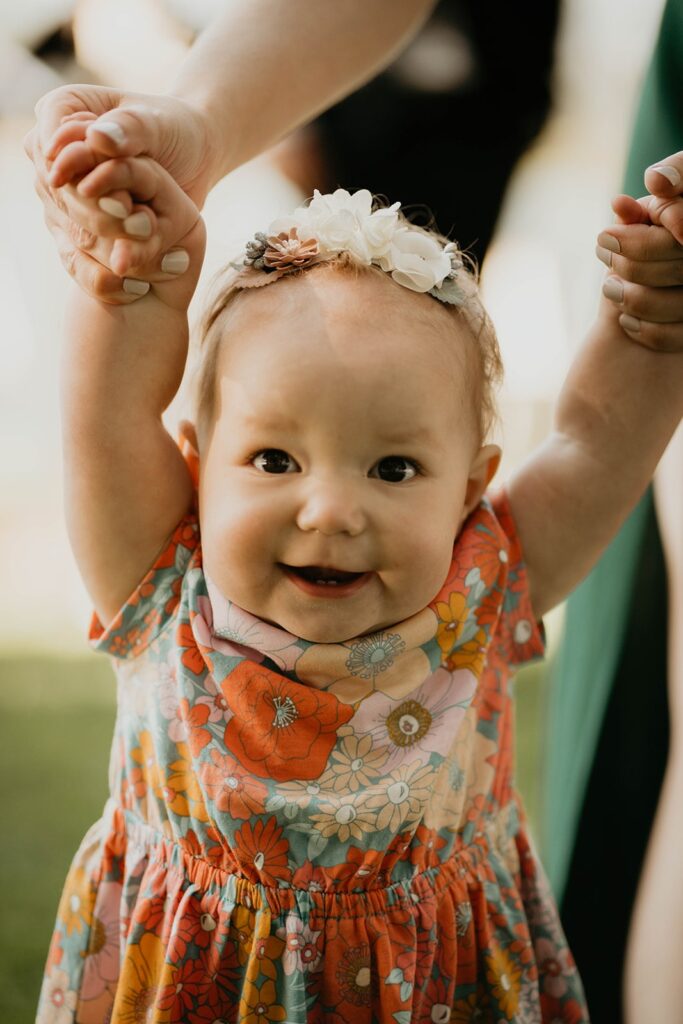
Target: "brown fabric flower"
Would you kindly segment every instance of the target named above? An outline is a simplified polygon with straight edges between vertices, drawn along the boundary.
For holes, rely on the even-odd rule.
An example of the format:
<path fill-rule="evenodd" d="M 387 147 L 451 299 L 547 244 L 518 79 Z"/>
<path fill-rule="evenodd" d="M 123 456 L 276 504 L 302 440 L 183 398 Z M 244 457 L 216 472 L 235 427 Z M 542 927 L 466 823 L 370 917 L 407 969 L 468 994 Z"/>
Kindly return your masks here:
<path fill-rule="evenodd" d="M 315 262 L 319 254 L 318 240 L 313 238 L 306 240 L 299 239 L 296 227 L 292 227 L 288 232 L 283 232 L 276 236 L 269 236 L 267 240 L 267 246 L 263 255 L 264 265 L 273 270 L 292 270 L 306 267 Z"/>

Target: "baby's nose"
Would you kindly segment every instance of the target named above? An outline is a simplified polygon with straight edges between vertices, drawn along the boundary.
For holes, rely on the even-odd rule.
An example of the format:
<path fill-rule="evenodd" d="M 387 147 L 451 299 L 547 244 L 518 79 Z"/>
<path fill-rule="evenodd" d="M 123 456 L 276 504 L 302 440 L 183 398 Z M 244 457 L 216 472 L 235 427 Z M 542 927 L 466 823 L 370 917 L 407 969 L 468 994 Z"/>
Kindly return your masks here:
<path fill-rule="evenodd" d="M 311 488 L 300 508 L 296 519 L 297 525 L 302 531 L 317 531 L 326 535 L 334 535 L 342 532 L 356 537 L 366 528 L 366 516 L 353 487 L 342 481 L 336 481 L 332 483 L 322 482 Z"/>

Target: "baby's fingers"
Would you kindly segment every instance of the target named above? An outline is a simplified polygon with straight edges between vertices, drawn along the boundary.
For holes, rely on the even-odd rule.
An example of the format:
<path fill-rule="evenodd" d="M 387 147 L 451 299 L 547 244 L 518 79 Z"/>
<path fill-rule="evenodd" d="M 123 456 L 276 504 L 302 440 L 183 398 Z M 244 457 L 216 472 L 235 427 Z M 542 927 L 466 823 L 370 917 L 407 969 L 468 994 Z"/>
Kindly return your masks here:
<path fill-rule="evenodd" d="M 649 212 L 652 222 L 666 228 L 679 243 L 683 243 L 683 197 L 679 196 L 667 198 L 652 196 L 649 202 Z"/>

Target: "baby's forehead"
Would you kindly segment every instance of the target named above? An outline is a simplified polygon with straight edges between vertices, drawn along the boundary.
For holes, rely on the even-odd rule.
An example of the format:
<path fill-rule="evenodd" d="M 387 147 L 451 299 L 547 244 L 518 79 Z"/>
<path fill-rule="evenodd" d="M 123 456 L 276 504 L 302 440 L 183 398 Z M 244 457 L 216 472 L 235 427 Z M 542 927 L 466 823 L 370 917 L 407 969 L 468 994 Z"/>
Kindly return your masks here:
<path fill-rule="evenodd" d="M 387 381 L 420 368 L 422 377 L 428 370 L 442 376 L 451 372 L 461 379 L 466 368 L 468 344 L 467 329 L 439 303 L 429 296 L 412 292 L 398 285 L 381 271 L 309 272 L 239 296 L 226 319 L 223 369 L 235 360 L 259 360 L 264 354 L 278 362 L 289 357 L 296 358 L 301 366 L 327 361 L 340 369 L 351 366 L 358 372 L 379 364 L 392 372 Z"/>

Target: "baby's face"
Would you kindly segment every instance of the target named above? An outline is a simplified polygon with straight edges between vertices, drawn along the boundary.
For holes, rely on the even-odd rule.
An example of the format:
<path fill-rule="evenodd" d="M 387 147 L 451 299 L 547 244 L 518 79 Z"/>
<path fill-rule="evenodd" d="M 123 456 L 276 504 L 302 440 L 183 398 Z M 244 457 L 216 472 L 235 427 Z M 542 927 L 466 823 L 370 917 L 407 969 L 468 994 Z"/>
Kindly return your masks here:
<path fill-rule="evenodd" d="M 230 338 L 222 345 L 216 377 L 216 413 L 212 427 L 200 441 L 200 513 L 205 570 L 223 595 L 244 609 L 303 638 L 318 642 L 342 641 L 393 624 L 424 608 L 440 589 L 449 568 L 454 540 L 464 517 L 478 499 L 482 487 L 470 481 L 472 464 L 480 457 L 475 419 L 466 390 L 465 348 L 456 333 L 463 329 L 430 297 L 412 294 L 386 278 L 312 273 L 242 296 L 229 313 Z"/>

